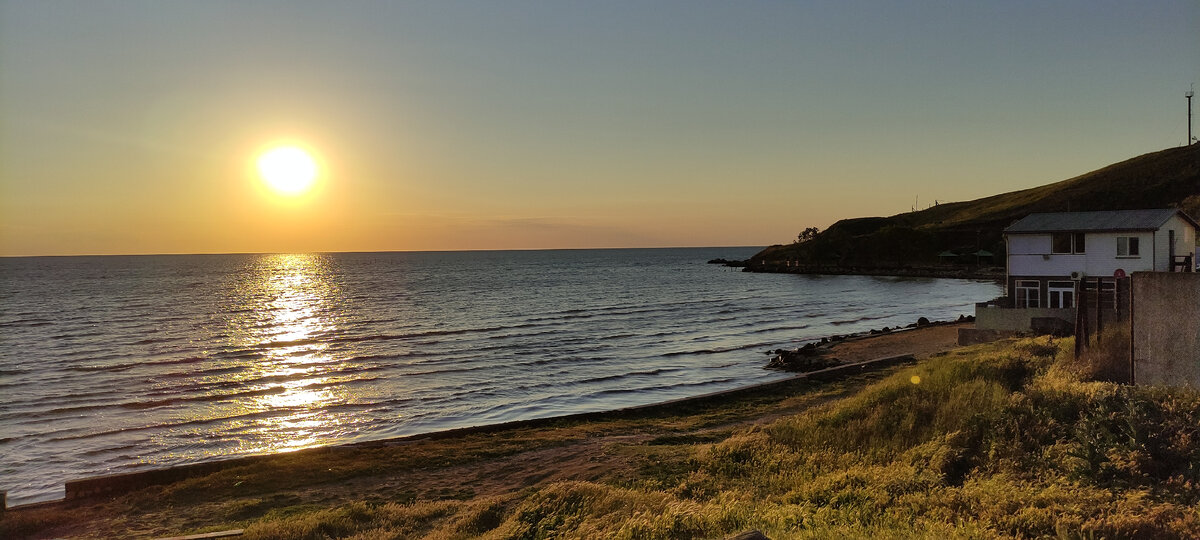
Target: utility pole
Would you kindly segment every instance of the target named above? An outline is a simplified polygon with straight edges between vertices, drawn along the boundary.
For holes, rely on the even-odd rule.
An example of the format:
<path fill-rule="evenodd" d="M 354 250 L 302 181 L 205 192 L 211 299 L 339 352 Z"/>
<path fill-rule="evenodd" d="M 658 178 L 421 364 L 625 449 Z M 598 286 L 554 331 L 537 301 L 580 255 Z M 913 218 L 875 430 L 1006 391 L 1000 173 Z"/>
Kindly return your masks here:
<path fill-rule="evenodd" d="M 1191 89 L 1184 94 L 1187 99 L 1188 107 L 1188 132 L 1187 145 L 1193 144 L 1192 127 L 1192 98 L 1194 95 L 1194 83 Z"/>

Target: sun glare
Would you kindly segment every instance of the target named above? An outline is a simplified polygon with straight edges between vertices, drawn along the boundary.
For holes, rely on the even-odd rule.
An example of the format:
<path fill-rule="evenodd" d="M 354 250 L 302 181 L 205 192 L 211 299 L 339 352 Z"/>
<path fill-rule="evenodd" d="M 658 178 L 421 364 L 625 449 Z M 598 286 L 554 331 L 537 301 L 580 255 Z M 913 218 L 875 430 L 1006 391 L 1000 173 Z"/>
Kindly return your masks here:
<path fill-rule="evenodd" d="M 314 159 L 303 149 L 292 146 L 283 146 L 273 148 L 260 155 L 257 161 L 257 168 L 262 179 L 274 192 L 284 195 L 293 196 L 302 194 L 308 191 L 314 184 L 317 176 L 317 165 Z"/>

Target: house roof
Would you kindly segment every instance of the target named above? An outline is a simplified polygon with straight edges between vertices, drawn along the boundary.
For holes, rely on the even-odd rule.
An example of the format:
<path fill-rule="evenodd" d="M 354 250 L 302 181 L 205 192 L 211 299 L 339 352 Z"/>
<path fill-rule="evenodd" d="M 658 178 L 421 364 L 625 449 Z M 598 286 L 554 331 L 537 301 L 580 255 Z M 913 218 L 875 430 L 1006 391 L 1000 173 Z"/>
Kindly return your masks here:
<path fill-rule="evenodd" d="M 1176 209 L 1148 209 L 1140 210 L 1046 213 L 1037 213 L 1031 214 L 1015 222 L 1003 231 L 1007 233 L 1081 232 L 1090 231 L 1094 232 L 1109 231 L 1150 231 L 1157 230 L 1171 218 L 1177 214 L 1195 228 L 1200 229 L 1200 225 L 1185 214 Z"/>

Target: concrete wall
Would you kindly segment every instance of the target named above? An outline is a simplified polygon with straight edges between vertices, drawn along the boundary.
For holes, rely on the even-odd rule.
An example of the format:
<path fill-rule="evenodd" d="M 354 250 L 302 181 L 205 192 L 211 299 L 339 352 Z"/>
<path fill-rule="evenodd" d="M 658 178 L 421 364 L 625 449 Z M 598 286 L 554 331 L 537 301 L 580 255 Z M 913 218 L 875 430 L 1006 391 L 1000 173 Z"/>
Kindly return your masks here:
<path fill-rule="evenodd" d="M 1200 388 L 1200 300 L 1200 273 L 1138 273 L 1133 276 L 1132 323 L 1132 349 L 1134 364 L 1134 383 L 1150 385 L 1185 385 Z"/>
<path fill-rule="evenodd" d="M 959 328 L 957 340 L 958 345 L 965 346 L 991 342 L 1020 335 L 1020 332 L 1003 330 L 993 330 L 974 328 Z"/>
<path fill-rule="evenodd" d="M 1075 309 L 1032 308 L 1019 309 L 992 307 L 977 307 L 975 311 L 976 321 L 976 328 L 987 330 L 993 330 L 1026 332 L 1031 330 L 1030 323 L 1033 317 L 1055 317 L 1073 323 L 1076 315 Z"/>

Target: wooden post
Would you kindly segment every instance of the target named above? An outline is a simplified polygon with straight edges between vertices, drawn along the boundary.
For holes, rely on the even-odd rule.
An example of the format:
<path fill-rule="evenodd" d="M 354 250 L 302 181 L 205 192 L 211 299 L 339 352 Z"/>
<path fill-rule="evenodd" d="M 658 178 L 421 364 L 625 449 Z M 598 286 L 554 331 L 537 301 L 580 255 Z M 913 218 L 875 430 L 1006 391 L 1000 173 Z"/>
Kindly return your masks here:
<path fill-rule="evenodd" d="M 1080 291 L 1077 308 L 1075 334 L 1075 356 L 1077 359 L 1086 347 L 1087 337 L 1087 297 L 1085 284 L 1086 280 L 1080 280 Z"/>
<path fill-rule="evenodd" d="M 1096 320 L 1095 332 L 1098 337 L 1102 333 L 1103 327 L 1102 291 L 1102 278 L 1096 277 L 1096 306 L 1095 308 Z"/>
<path fill-rule="evenodd" d="M 1113 299 L 1113 311 L 1119 313 L 1119 284 L 1121 280 L 1120 278 L 1114 278 Z"/>

